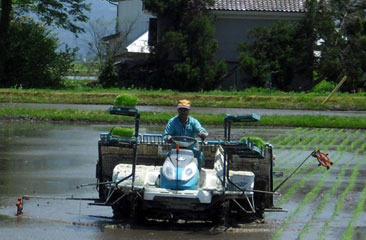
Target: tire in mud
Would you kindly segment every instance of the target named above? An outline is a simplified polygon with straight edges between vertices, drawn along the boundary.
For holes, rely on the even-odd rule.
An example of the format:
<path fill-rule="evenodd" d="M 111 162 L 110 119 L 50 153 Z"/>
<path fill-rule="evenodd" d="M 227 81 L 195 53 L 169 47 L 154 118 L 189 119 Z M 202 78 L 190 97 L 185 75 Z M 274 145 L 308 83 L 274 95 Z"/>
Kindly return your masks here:
<path fill-rule="evenodd" d="M 265 193 L 254 192 L 255 211 L 256 210 L 255 216 L 258 218 L 264 218 L 265 201 L 266 201 L 265 197 Z M 259 181 L 255 183 L 255 189 L 257 190 L 261 190 L 265 191 L 266 189 L 266 183 L 263 181 Z"/>
<path fill-rule="evenodd" d="M 113 217 L 116 219 L 129 219 L 131 215 L 132 211 L 131 205 L 130 202 L 127 197 L 124 198 L 118 201 L 118 203 L 117 203 L 112 206 L 113 212 Z"/>
<path fill-rule="evenodd" d="M 228 201 L 218 204 L 215 205 L 211 212 L 211 219 L 213 223 L 213 224 L 221 226 L 227 226 L 229 223 L 229 212 L 230 205 L 229 201 Z"/>
<path fill-rule="evenodd" d="M 134 199 L 133 207 L 132 207 L 133 209 L 131 213 L 131 218 L 133 223 L 136 224 L 142 224 L 146 223 L 146 217 L 143 210 L 142 201 L 141 199 Z"/>

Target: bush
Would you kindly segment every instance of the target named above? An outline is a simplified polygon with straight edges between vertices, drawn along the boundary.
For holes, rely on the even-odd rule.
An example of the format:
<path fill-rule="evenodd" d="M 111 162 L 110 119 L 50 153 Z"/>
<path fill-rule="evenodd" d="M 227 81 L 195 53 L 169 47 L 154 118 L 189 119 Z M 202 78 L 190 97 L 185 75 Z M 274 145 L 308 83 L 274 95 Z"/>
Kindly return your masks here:
<path fill-rule="evenodd" d="M 20 86 L 23 88 L 41 88 L 58 87 L 61 83 L 62 79 L 71 67 L 75 52 L 66 46 L 64 52 L 59 52 L 59 46 L 55 37 L 51 35 L 50 31 L 44 28 L 41 24 L 37 23 L 30 19 L 24 18 L 18 18 L 11 22 L 9 32 L 9 46 L 8 50 L 9 54 L 5 60 L 2 87 L 9 87 Z"/>
<path fill-rule="evenodd" d="M 313 92 L 318 93 L 323 93 L 330 92 L 335 88 L 337 84 L 333 82 L 325 81 L 327 80 L 322 80 L 320 83 L 315 86 L 314 85 Z"/>
<path fill-rule="evenodd" d="M 107 61 L 101 68 L 99 78 L 99 82 L 104 88 L 111 87 L 118 87 L 119 83 L 118 82 L 118 70 L 116 66 L 110 61 Z"/>

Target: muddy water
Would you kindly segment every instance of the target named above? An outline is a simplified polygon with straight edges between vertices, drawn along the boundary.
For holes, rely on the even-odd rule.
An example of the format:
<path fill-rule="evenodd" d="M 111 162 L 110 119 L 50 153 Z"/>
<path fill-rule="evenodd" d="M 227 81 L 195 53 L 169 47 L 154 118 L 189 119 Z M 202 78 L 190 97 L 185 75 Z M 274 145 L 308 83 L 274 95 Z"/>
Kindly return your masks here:
<path fill-rule="evenodd" d="M 235 128 L 231 136 L 235 141 L 244 135 L 258 135 L 269 141 L 279 135 L 291 138 L 283 142 L 277 138 L 275 146 L 276 162 L 275 171 L 284 171 L 285 176 L 275 179 L 275 187 L 282 180 L 316 147 L 329 148 L 329 153 L 335 164 L 328 172 L 320 191 L 312 201 L 307 201 L 307 195 L 320 181 L 327 170 L 317 166 L 316 160 L 309 160 L 299 172 L 278 192 L 282 195 L 276 196 L 275 205 L 279 204 L 280 200 L 287 197 L 287 201 L 281 206 L 289 211 L 285 213 L 266 213 L 264 223 L 242 224 L 228 228 L 218 228 L 202 223 L 178 224 L 156 223 L 140 226 L 113 220 L 111 208 L 105 207 L 88 206 L 87 201 L 63 200 L 67 197 L 97 198 L 97 192 L 94 187 L 77 188 L 80 184 L 95 183 L 95 166 L 97 159 L 97 142 L 100 132 L 110 131 L 111 125 L 67 125 L 43 123 L 14 123 L 0 122 L 0 240 L 15 239 L 69 239 L 164 239 L 225 239 L 229 240 L 242 239 L 271 239 L 275 233 L 281 232 L 278 239 L 300 239 L 299 235 L 305 227 L 311 229 L 301 239 L 317 239 L 324 225 L 328 226 L 325 239 L 340 239 L 352 217 L 365 183 L 366 161 L 362 150 L 358 155 L 354 155 L 355 149 L 349 148 L 350 144 L 366 137 L 366 132 L 353 130 L 345 131 L 334 130 L 333 133 L 327 130 L 255 128 Z M 354 221 L 354 232 L 353 239 L 366 239 L 366 213 L 365 208 Z M 344 198 L 346 202 L 337 215 L 333 216 L 334 210 L 340 196 L 347 188 L 356 165 L 360 171 L 354 186 Z M 24 195 L 40 196 L 44 198 L 35 198 L 25 201 L 23 215 L 16 217 L 16 198 Z M 340 183 L 321 210 L 317 209 L 324 196 L 339 178 Z M 210 139 L 222 139 L 224 133 L 222 128 L 208 128 Z M 164 126 L 141 126 L 141 132 L 162 133 Z M 292 195 L 287 194 L 292 186 L 296 186 L 296 192 Z M 292 142 L 299 135 L 301 136 L 300 143 Z M 337 149 L 349 137 L 350 141 Z M 309 142 L 307 149 L 302 145 Z M 361 146 L 362 141 L 355 146 Z"/>
<path fill-rule="evenodd" d="M 14 123 L 0 122 L 0 239 L 69 239 L 114 239 L 122 237 L 126 239 L 171 239 L 174 235 L 174 239 L 220 239 L 224 238 L 233 239 L 255 239 L 259 236 L 263 239 L 269 239 L 271 234 L 270 230 L 263 231 L 256 226 L 249 228 L 241 233 L 223 232 L 201 223 L 192 223 L 192 225 L 154 225 L 141 227 L 113 221 L 111 208 L 105 207 L 88 206 L 87 201 L 62 200 L 67 197 L 97 198 L 97 192 L 94 187 L 77 188 L 78 185 L 95 182 L 95 166 L 97 159 L 97 142 L 100 132 L 110 131 L 111 126 L 95 125 L 56 125 L 45 123 Z M 16 217 L 16 198 L 24 195 L 39 196 L 43 198 L 34 198 L 24 201 L 24 215 Z M 141 132 L 163 133 L 163 126 L 141 126 Z M 256 134 L 266 138 L 270 138 L 277 133 L 272 129 L 267 130 L 263 129 Z M 220 139 L 224 131 L 208 128 L 212 139 Z M 246 134 L 253 134 L 254 129 L 243 129 L 235 132 L 232 137 L 236 138 Z"/>

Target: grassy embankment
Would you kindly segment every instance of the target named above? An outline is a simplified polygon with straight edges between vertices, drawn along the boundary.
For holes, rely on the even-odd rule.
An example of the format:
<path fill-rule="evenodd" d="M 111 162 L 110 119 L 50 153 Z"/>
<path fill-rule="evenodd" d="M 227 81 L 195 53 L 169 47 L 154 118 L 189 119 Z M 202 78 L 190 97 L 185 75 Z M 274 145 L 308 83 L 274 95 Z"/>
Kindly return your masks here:
<path fill-rule="evenodd" d="M 193 107 L 192 115 L 200 120 L 204 124 L 223 124 L 224 114 L 203 114 L 194 112 L 194 107 L 226 107 L 249 108 L 292 109 L 335 110 L 366 110 L 366 96 L 363 94 L 338 94 L 325 104 L 321 104 L 328 94 L 268 92 L 261 90 L 252 90 L 235 92 L 223 91 L 217 91 L 194 93 L 189 92 L 185 93 L 170 91 L 154 91 L 130 89 L 123 90 L 117 89 L 95 89 L 82 87 L 81 90 L 42 90 L 34 89 L 30 90 L 12 89 L 0 89 L 0 102 L 54 103 L 85 104 L 112 104 L 114 99 L 118 94 L 125 93 L 136 95 L 139 100 L 139 105 L 147 105 L 174 106 L 178 99 L 185 98 L 190 99 Z M 0 111 L 0 118 L 5 119 L 34 119 L 38 120 L 75 121 L 107 122 L 116 123 L 121 121 L 126 122 L 131 121 L 127 118 L 109 115 L 106 111 L 66 110 L 32 109 L 22 109 L 3 107 Z M 366 129 L 366 118 L 360 117 L 339 117 L 317 116 L 262 116 L 261 121 L 256 123 L 248 123 L 248 125 L 319 127 L 352 128 L 361 128 Z M 175 112 L 169 113 L 163 113 L 141 112 L 141 119 L 143 123 L 165 123 L 171 117 L 175 115 Z"/>

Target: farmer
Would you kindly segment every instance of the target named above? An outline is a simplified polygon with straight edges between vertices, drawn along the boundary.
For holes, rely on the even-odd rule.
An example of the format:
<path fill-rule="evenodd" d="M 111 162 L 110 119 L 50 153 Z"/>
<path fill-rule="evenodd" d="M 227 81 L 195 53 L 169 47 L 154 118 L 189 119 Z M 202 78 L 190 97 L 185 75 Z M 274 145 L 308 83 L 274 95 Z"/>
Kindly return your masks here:
<path fill-rule="evenodd" d="M 172 136 L 186 136 L 194 138 L 198 136 L 203 140 L 208 136 L 208 132 L 203 128 L 198 120 L 194 118 L 189 116 L 189 112 L 191 107 L 190 101 L 184 99 L 178 101 L 177 109 L 178 115 L 170 119 L 167 124 L 164 134 L 164 140 L 168 142 L 172 142 Z M 203 164 L 203 154 L 198 149 L 195 144 L 192 149 L 195 155 L 199 161 L 199 169 Z"/>

